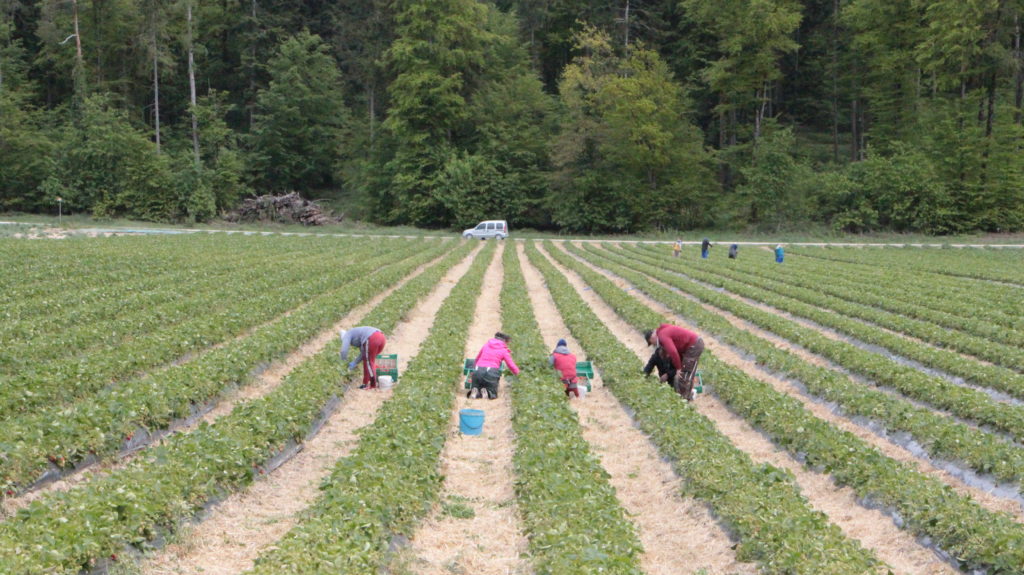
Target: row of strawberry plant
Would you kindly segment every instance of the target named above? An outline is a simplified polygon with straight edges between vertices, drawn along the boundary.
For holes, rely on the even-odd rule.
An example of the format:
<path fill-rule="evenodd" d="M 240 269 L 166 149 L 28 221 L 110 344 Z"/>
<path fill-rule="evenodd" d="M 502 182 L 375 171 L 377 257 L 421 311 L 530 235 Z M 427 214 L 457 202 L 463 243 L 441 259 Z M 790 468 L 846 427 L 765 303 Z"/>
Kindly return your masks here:
<path fill-rule="evenodd" d="M 703 370 L 713 392 L 735 411 L 767 434 L 776 443 L 812 469 L 830 474 L 836 483 L 851 487 L 865 500 L 892 512 L 899 525 L 917 535 L 928 538 L 964 569 L 983 569 L 990 574 L 1019 573 L 1024 561 L 1024 527 L 1006 513 L 993 513 L 981 507 L 970 497 L 960 495 L 937 479 L 917 471 L 909 465 L 892 460 L 852 434 L 839 430 L 809 413 L 799 400 L 774 390 L 771 386 L 711 357 L 702 357 Z M 605 278 L 564 253 L 555 255 L 585 277 L 591 287 L 612 305 L 628 322 L 639 328 L 653 325 L 661 317 Z M 702 325 L 714 323 L 715 313 L 699 312 L 694 315 Z"/>
<path fill-rule="evenodd" d="M 310 293 L 318 293 L 359 273 L 356 266 L 336 266 L 327 258 L 321 257 L 308 262 L 305 268 L 290 269 L 286 266 L 252 269 L 239 278 L 239 283 L 224 282 L 214 291 L 199 297 L 197 309 L 188 302 L 172 304 L 183 321 L 175 325 L 159 326 L 159 317 L 152 317 L 154 329 L 137 337 L 129 337 L 117 345 L 71 355 L 48 362 L 42 360 L 15 376 L 0 380 L 0 416 L 29 411 L 41 405 L 83 400 L 105 388 L 119 385 L 118 380 L 130 377 L 220 342 L 236 337 L 242 332 L 288 311 Z M 196 309 L 212 312 L 196 314 Z M 373 251 L 366 251 L 363 256 L 369 256 Z M 137 315 L 146 316 L 144 310 Z"/>
<path fill-rule="evenodd" d="M 904 249 L 812 248 L 802 246 L 795 250 L 799 254 L 841 261 L 877 265 L 885 268 L 900 269 L 931 273 L 953 277 L 1002 282 L 1024 285 L 1024 274 L 1020 271 L 1024 262 L 1024 250 L 1014 249 L 944 249 L 940 250 L 924 249 Z"/>
<path fill-rule="evenodd" d="M 809 257 L 800 257 L 795 266 L 778 266 L 758 259 L 745 264 L 780 280 L 791 274 L 800 276 L 829 277 L 829 285 L 836 284 L 851 286 L 872 296 L 872 302 L 879 298 L 889 298 L 895 301 L 914 303 L 929 309 L 1012 329 L 1024 328 L 1024 321 L 1020 313 L 1007 313 L 1006 307 L 997 303 L 1009 299 L 1018 299 L 1012 294 L 1020 289 L 978 280 L 954 279 L 938 275 L 850 263 L 840 263 Z"/>
<path fill-rule="evenodd" d="M 547 354 L 530 302 L 516 250 L 511 245 L 504 253 L 504 282 L 501 297 L 503 330 L 514 334 L 517 359 L 522 370 L 511 390 L 514 410 L 512 422 L 517 439 L 514 456 L 517 500 L 525 525 L 535 569 L 538 573 L 573 575 L 583 573 L 640 575 L 639 555 L 642 548 L 633 526 L 620 505 L 608 475 L 582 438 L 578 418 L 565 399 L 561 385 L 548 365 Z"/>
<path fill-rule="evenodd" d="M 1024 439 L 1024 406 L 997 402 L 985 392 L 958 385 L 942 377 L 926 374 L 912 367 L 903 365 L 881 353 L 868 352 L 850 343 L 815 337 L 806 340 L 794 338 L 808 349 L 826 357 L 852 371 L 865 376 L 880 384 L 892 387 L 905 395 L 968 420 L 1008 433 L 1018 441 Z M 888 334 L 882 333 L 855 319 L 839 317 L 827 311 L 781 296 L 773 296 L 754 287 L 706 273 L 695 266 L 684 272 L 672 264 L 642 254 L 633 250 L 625 250 L 629 255 L 653 264 L 661 263 L 663 268 L 711 283 L 735 293 L 812 320 L 818 323 L 863 340 L 879 341 L 892 339 L 890 349 L 900 351 L 919 344 Z M 809 334 L 814 330 L 800 330 L 794 325 L 794 330 Z"/>
<path fill-rule="evenodd" d="M 254 260 L 232 270 L 230 275 L 217 274 L 191 283 L 184 272 L 179 278 L 164 278 L 168 281 L 160 288 L 120 295 L 124 308 L 111 318 L 89 320 L 80 317 L 92 315 L 90 309 L 77 307 L 54 310 L 53 317 L 65 326 L 59 332 L 51 333 L 41 329 L 29 335 L 13 335 L 0 363 L 4 372 L 0 384 L 15 394 L 18 388 L 43 389 L 48 380 L 70 376 L 112 380 L 177 357 L 207 343 L 181 337 L 185 332 L 204 333 L 206 341 L 215 341 L 247 327 L 244 322 L 261 322 L 260 316 L 241 312 L 251 299 L 275 289 L 294 289 L 305 281 L 302 271 L 307 270 L 319 278 L 329 271 L 322 256 L 307 255 L 300 260 L 271 270 L 265 269 L 265 263 Z M 155 354 L 148 346 L 156 339 L 181 343 Z M 230 318 L 211 329 L 207 324 L 218 315 Z M 196 309 L 217 311 L 197 316 Z M 37 401 L 47 401 L 49 397 L 29 396 Z M 264 316 L 273 310 L 261 310 L 259 315 Z M 137 295 L 148 294 L 141 302 Z M 103 361 L 115 356 L 118 361 Z M 31 410 L 32 404 L 19 407 Z"/>
<path fill-rule="evenodd" d="M 588 307 L 564 277 L 530 243 L 527 255 L 544 276 L 558 309 L 571 331 L 600 369 L 603 381 L 624 404 L 634 411 L 636 420 L 683 479 L 688 493 L 707 503 L 739 540 L 737 551 L 739 560 L 758 562 L 765 573 L 806 574 L 831 573 L 877 573 L 882 569 L 874 555 L 843 535 L 822 513 L 811 509 L 789 472 L 767 464 L 756 464 L 716 429 L 715 425 L 666 386 L 647 383 L 639 374 L 637 357 L 624 346 Z M 592 274 L 584 278 L 614 309 L 637 327 L 636 337 L 640 337 L 640 329 L 657 326 L 663 319 L 628 296 L 608 298 L 608 289 L 621 294 L 621 290 L 599 276 Z M 581 266 L 549 245 L 547 250 L 564 265 Z M 722 368 L 715 362 L 711 368 L 705 366 L 704 373 L 716 380 Z M 706 351 L 702 360 L 706 366 L 711 354 Z"/>
<path fill-rule="evenodd" d="M 397 534 L 409 534 L 438 498 L 443 477 L 438 467 L 438 460 L 444 444 L 453 405 L 452 380 L 443 376 L 463 357 L 466 333 L 472 319 L 473 303 L 479 295 L 485 271 L 497 244 L 491 243 L 477 254 L 471 268 L 453 289 L 438 311 L 433 325 L 418 354 L 407 367 L 391 399 L 381 407 L 373 425 L 364 429 L 359 444 L 350 455 L 339 460 L 321 487 L 322 493 L 297 524 L 271 549 L 260 556 L 251 574 L 376 573 L 381 570 L 392 538 Z"/>
<path fill-rule="evenodd" d="M 30 488 L 42 474 L 43 479 L 60 475 L 79 464 L 108 456 L 138 442 L 130 436 L 141 431 L 165 429 L 173 420 L 188 417 L 198 406 L 209 402 L 229 387 L 248 381 L 258 366 L 283 355 L 337 319 L 336 301 L 344 300 L 351 285 L 362 285 L 367 274 L 353 274 L 351 281 L 313 298 L 310 302 L 289 315 L 256 330 L 247 337 L 210 351 L 194 361 L 151 375 L 127 385 L 109 389 L 92 400 L 67 407 L 41 411 L 18 419 L 3 422 L 0 449 L 6 456 L 0 464 L 0 486 L 7 492 L 16 493 Z M 385 264 L 403 252 L 395 251 L 362 262 L 370 269 L 380 269 L 372 275 L 378 281 L 392 283 L 451 247 L 442 242 L 408 242 L 410 258 L 389 267 Z"/>
<path fill-rule="evenodd" d="M 136 238 L 130 243 L 100 241 L 70 246 L 62 242 L 49 242 L 51 248 L 42 254 L 33 248 L 35 242 L 12 243 L 4 261 L 11 263 L 27 259 L 33 263 L 31 270 L 15 271 L 5 277 L 0 303 L 10 314 L 11 322 L 35 318 L 41 319 L 55 308 L 64 310 L 73 301 L 75 306 L 89 306 L 111 300 L 111 295 L 120 296 L 128 295 L 133 284 L 148 288 L 159 287 L 161 278 L 174 277 L 191 267 L 213 271 L 233 264 L 230 254 L 235 253 L 244 260 L 251 257 L 246 253 L 238 254 L 234 247 L 239 241 L 216 244 L 210 241 L 187 243 L 200 251 L 201 257 L 180 248 L 186 244 L 183 237 L 164 237 Z M 281 254 L 283 250 L 266 243 L 253 246 L 254 250 Z"/>
<path fill-rule="evenodd" d="M 834 269 L 854 280 L 859 276 L 883 286 L 892 280 L 912 291 L 924 290 L 930 293 L 939 292 L 931 287 L 937 287 L 956 301 L 963 300 L 968 308 L 976 305 L 987 308 L 1009 289 L 1013 289 L 1012 285 L 980 278 L 950 275 L 940 270 L 924 271 L 900 264 L 892 259 L 893 255 L 916 260 L 929 252 L 921 249 L 881 250 L 814 248 L 801 246 L 791 250 L 795 257 L 794 262 L 828 271 Z M 944 268 L 948 270 L 962 269 L 974 260 L 974 256 L 983 251 L 970 250 L 954 252 L 946 252 Z M 1010 311 L 1015 306 L 1018 313 L 1024 310 L 1022 304 L 1010 302 Z M 852 258 L 835 257 L 831 254 L 851 254 Z"/>
<path fill-rule="evenodd" d="M 775 294 L 801 304 L 824 309 L 905 334 L 946 349 L 962 352 L 1016 370 L 1024 369 L 1024 350 L 1012 345 L 997 342 L 937 324 L 931 318 L 927 321 L 918 320 L 851 301 L 856 288 L 850 289 L 842 298 L 827 294 L 833 291 L 823 285 L 811 288 L 801 288 L 784 281 L 771 281 L 761 277 L 753 278 L 737 270 L 719 266 L 690 266 L 687 270 L 700 271 L 710 277 L 720 278 L 707 280 L 714 282 L 734 281 L 746 286 L 748 291 L 754 290 L 765 295 Z M 684 269 L 679 264 L 671 264 L 672 269 Z M 654 253 L 647 248 L 648 257 L 654 257 Z"/>
<path fill-rule="evenodd" d="M 236 276 L 248 269 L 261 269 L 272 255 L 280 253 L 254 247 L 225 262 L 222 249 L 216 254 L 204 253 L 176 270 L 159 272 L 113 281 L 103 277 L 92 277 L 87 273 L 80 274 L 90 278 L 87 288 L 88 294 L 75 293 L 55 296 L 36 314 L 29 313 L 20 306 L 6 309 L 11 319 L 0 326 L 0 339 L 12 343 L 0 351 L 0 367 L 21 364 L 41 358 L 50 358 L 67 355 L 70 350 L 84 351 L 84 346 L 116 341 L 126 334 L 144 333 L 155 326 L 176 323 L 174 304 L 179 302 L 178 309 L 185 307 L 183 301 L 203 297 L 214 288 L 240 280 Z M 160 266 L 150 265 L 154 259 L 168 257 L 161 252 L 152 251 L 146 246 L 139 247 L 147 256 L 138 260 L 148 269 Z M 131 320 L 140 315 L 159 318 L 163 322 L 140 328 Z M 304 252 L 307 257 L 315 256 L 312 250 Z M 322 255 L 327 253 L 325 247 L 317 252 Z M 288 259 L 288 266 L 295 268 Z"/>
<path fill-rule="evenodd" d="M 826 288 L 815 289 L 811 288 L 796 290 L 785 286 L 785 282 L 768 282 L 761 279 L 750 279 L 731 273 L 708 273 L 696 267 L 688 267 L 684 272 L 710 283 L 727 287 L 742 295 L 771 304 L 845 333 L 862 341 L 883 347 L 896 354 L 949 374 L 961 377 L 971 383 L 1003 392 L 1020 399 L 1024 399 L 1024 376 L 1011 368 L 977 361 L 879 329 L 875 326 L 865 323 L 866 320 L 887 320 L 898 316 L 861 306 L 850 306 L 821 294 Z M 916 322 L 932 331 L 944 332 L 942 338 L 948 341 L 958 341 L 967 338 L 961 334 L 923 322 Z M 658 261 L 656 255 L 646 250 L 636 254 L 645 254 L 647 263 Z M 840 311 L 858 322 L 836 315 L 832 311 Z M 905 323 L 910 320 L 896 319 L 887 326 L 894 327 L 892 323 Z M 730 282 L 733 277 L 742 277 L 736 282 Z M 781 296 L 769 293 L 773 289 Z M 848 292 L 857 291 L 852 286 Z M 678 271 L 684 271 L 678 267 L 672 267 Z M 878 318 L 879 312 L 886 317 Z"/>
<path fill-rule="evenodd" d="M 859 384 L 841 372 L 807 363 L 791 352 L 776 347 L 771 342 L 730 324 L 726 319 L 672 290 L 679 289 L 700 301 L 724 310 L 789 340 L 805 345 L 813 342 L 828 346 L 832 340 L 775 314 L 744 303 L 678 276 L 664 274 L 661 268 L 605 250 L 589 249 L 582 251 L 570 246 L 570 251 L 632 283 L 649 295 L 699 324 L 701 328 L 755 358 L 757 362 L 800 382 L 809 393 L 836 404 L 848 415 L 865 417 L 882 424 L 890 432 L 908 432 L 932 457 L 965 464 L 980 474 L 992 474 L 997 480 L 1012 484 L 1024 481 L 1024 448 L 1004 438 L 976 429 L 894 395 Z M 653 281 L 654 277 L 671 287 L 664 287 Z"/>
<path fill-rule="evenodd" d="M 336 347 L 329 346 L 291 372 L 278 387 L 266 396 L 238 405 L 230 414 L 189 433 L 176 435 L 122 469 L 66 492 L 46 495 L 0 525 L 0 561 L 12 574 L 77 573 L 81 570 L 100 567 L 126 549 L 143 548 L 199 509 L 252 482 L 284 449 L 312 433 L 334 403 L 331 399 L 344 390 L 339 385 Z M 340 291 L 331 308 L 336 318 L 400 278 L 383 269 Z M 419 298 L 408 298 L 408 292 L 418 290 L 421 297 L 433 284 L 409 282 L 379 303 L 377 309 L 401 305 L 406 313 Z M 441 274 L 466 255 L 466 248 L 452 251 L 429 271 L 435 283 Z M 381 329 L 389 331 L 395 326 L 378 323 Z"/>
<path fill-rule="evenodd" d="M 90 289 L 97 280 L 113 284 L 123 280 L 168 272 L 181 267 L 188 262 L 179 251 L 180 239 L 165 236 L 148 238 L 77 238 L 72 240 L 55 242 L 41 242 L 2 240 L 5 249 L 0 250 L 0 263 L 6 272 L 0 278 L 0 305 L 6 307 L 36 300 L 52 303 L 58 298 Z M 147 247 L 139 253 L 133 252 L 140 244 Z M 151 259 L 145 253 L 161 254 L 159 258 Z"/>
<path fill-rule="evenodd" d="M 953 311 L 939 311 L 924 304 L 927 292 L 906 290 L 894 282 L 886 283 L 884 288 L 874 288 L 872 282 L 865 282 L 863 278 L 845 279 L 840 275 L 817 269 L 809 269 L 805 266 L 793 267 L 784 270 L 763 264 L 729 270 L 728 277 L 747 283 L 800 289 L 791 294 L 798 298 L 806 289 L 816 294 L 832 296 L 841 307 L 836 310 L 880 324 L 911 330 L 925 326 L 927 333 L 933 331 L 935 325 L 996 343 L 1013 347 L 1024 345 L 1024 332 L 1019 332 L 1000 324 L 985 320 L 979 314 L 984 310 L 974 306 L 957 305 Z M 1015 288 L 1005 288 L 1007 292 L 1001 299 L 1006 299 Z M 820 282 L 823 273 L 828 273 L 828 282 Z M 942 290 L 942 286 L 935 286 L 934 290 Z"/>

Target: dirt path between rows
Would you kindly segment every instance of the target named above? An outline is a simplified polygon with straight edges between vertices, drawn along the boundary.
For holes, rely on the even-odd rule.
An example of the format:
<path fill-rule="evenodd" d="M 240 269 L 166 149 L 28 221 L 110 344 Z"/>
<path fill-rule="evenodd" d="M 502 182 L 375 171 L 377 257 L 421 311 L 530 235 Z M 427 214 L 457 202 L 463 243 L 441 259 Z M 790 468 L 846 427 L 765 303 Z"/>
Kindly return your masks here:
<path fill-rule="evenodd" d="M 798 399 L 814 416 L 852 434 L 894 460 L 911 465 L 919 471 L 941 480 L 962 495 L 971 497 L 987 510 L 1007 512 L 1018 522 L 1024 522 L 1024 510 L 1018 502 L 977 487 L 970 486 L 955 475 L 914 454 L 905 448 L 840 414 L 833 413 L 829 407 L 783 377 L 779 377 L 755 364 L 755 368 L 763 376 L 758 378 L 769 383 L 777 391 Z M 846 374 L 841 367 L 795 344 L 712 305 L 703 303 L 689 295 L 679 292 L 682 296 L 700 304 L 703 308 L 729 321 L 733 326 L 765 339 L 777 348 L 790 352 L 809 364 Z M 665 306 L 641 293 L 637 297 L 650 307 L 662 313 L 669 313 Z M 625 289 L 632 286 L 623 279 L 590 266 Z M 763 311 L 785 317 L 784 312 L 743 299 L 742 301 L 756 306 Z M 674 289 L 656 278 L 646 276 L 650 281 L 667 289 Z M 821 327 L 807 326 L 821 332 Z"/>
<path fill-rule="evenodd" d="M 668 462 L 662 459 L 656 448 L 638 428 L 615 397 L 601 382 L 599 375 L 595 374 L 593 390 L 580 400 L 570 400 L 578 415 L 583 436 L 610 476 L 620 502 L 633 519 L 643 548 L 641 566 L 647 575 L 672 575 L 702 571 L 710 575 L 756 573 L 756 565 L 737 561 L 731 540 L 704 503 L 682 495 L 683 484 Z M 585 352 L 571 335 L 544 284 L 543 276 L 527 261 L 520 244 L 520 259 L 534 311 L 545 343 L 552 349 L 559 338 L 564 338 L 579 360 L 585 361 Z"/>
<path fill-rule="evenodd" d="M 452 381 L 457 400 L 439 465 L 445 478 L 441 493 L 441 505 L 435 505 L 428 518 L 419 526 L 409 546 L 396 558 L 392 572 L 425 575 L 449 575 L 453 573 L 525 575 L 533 571 L 528 559 L 528 548 L 516 502 L 513 461 L 515 438 L 511 423 L 512 407 L 507 378 L 502 377 L 497 400 L 467 399 L 462 384 L 461 361 L 445 373 Z M 499 298 L 503 282 L 502 252 L 512 247 L 504 243 L 496 252 L 486 272 L 481 292 L 476 304 L 464 351 L 466 357 L 475 357 L 481 346 L 501 328 L 501 312 Z M 480 435 L 463 435 L 459 430 L 459 410 L 465 408 L 484 410 L 484 426 Z M 515 337 L 510 344 L 515 358 Z M 472 509 L 472 517 L 467 517 L 466 509 Z"/>
<path fill-rule="evenodd" d="M 766 463 L 789 470 L 794 476 L 802 494 L 807 498 L 812 508 L 822 512 L 850 538 L 858 540 L 898 573 L 921 574 L 954 574 L 959 572 L 916 541 L 913 536 L 897 528 L 890 517 L 878 511 L 862 508 L 853 489 L 837 487 L 828 476 L 808 471 L 785 451 L 776 447 L 771 441 L 730 410 L 712 394 L 703 394 L 694 403 L 695 408 L 711 421 L 739 449 L 747 453 L 755 463 Z M 638 368 L 651 352 L 635 328 L 627 324 L 575 274 L 552 260 L 597 315 L 638 357 Z M 710 335 L 702 333 L 707 350 L 720 360 L 759 380 L 770 381 L 751 361 L 745 359 Z M 631 289 L 629 293 L 673 323 L 693 329 L 689 322 Z"/>
<path fill-rule="evenodd" d="M 202 416 L 189 423 L 172 423 L 170 435 L 189 432 L 204 422 L 212 424 L 215 420 L 231 412 L 237 404 L 264 396 L 278 387 L 285 376 L 299 364 L 320 351 L 337 337 L 338 330 L 345 326 L 353 325 L 386 297 L 444 257 L 442 255 L 420 266 L 390 287 L 351 310 L 333 326 L 317 335 L 288 356 L 273 362 L 258 374 L 250 384 L 225 391 L 221 397 L 214 400 L 217 404 Z M 11 498 L 0 502 L 0 517 L 5 518 L 51 492 L 64 492 L 124 468 L 139 454 L 143 454 L 150 444 L 146 444 L 137 449 L 93 465 L 16 498 Z M 252 328 L 236 338 L 240 339 L 252 332 Z M 280 315 L 278 319 L 287 317 L 293 310 Z M 209 348 L 216 349 L 225 345 L 221 343 Z"/>
<path fill-rule="evenodd" d="M 258 481 L 242 492 L 234 494 L 213 509 L 209 517 L 177 537 L 175 542 L 160 550 L 141 564 L 141 572 L 146 575 L 162 575 L 203 573 L 208 575 L 235 574 L 250 568 L 260 553 L 287 533 L 297 521 L 299 512 L 311 505 L 319 493 L 319 485 L 329 473 L 336 460 L 349 454 L 358 442 L 357 430 L 372 423 L 379 406 L 391 396 L 392 390 L 360 390 L 353 387 L 342 399 L 342 403 L 316 436 L 307 441 L 299 453 L 263 480 Z M 415 356 L 426 337 L 438 309 L 461 277 L 465 275 L 478 249 L 447 273 L 432 292 L 414 308 L 388 337 L 386 352 L 399 354 L 399 374 Z M 338 329 L 358 326 L 360 319 L 381 300 L 374 298 L 346 316 L 346 320 L 318 337 L 323 343 L 320 348 L 306 347 L 290 356 L 291 364 L 296 365 L 335 339 Z"/>

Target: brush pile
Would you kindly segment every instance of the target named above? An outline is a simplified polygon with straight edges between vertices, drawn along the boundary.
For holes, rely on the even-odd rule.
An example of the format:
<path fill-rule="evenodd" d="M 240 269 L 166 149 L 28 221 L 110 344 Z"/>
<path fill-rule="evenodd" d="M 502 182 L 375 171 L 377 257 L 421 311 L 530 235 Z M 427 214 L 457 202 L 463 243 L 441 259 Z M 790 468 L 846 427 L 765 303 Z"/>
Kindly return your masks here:
<path fill-rule="evenodd" d="M 295 191 L 282 196 L 266 195 L 244 199 L 242 204 L 234 211 L 229 213 L 225 219 L 232 222 L 257 222 L 296 223 L 313 226 L 340 222 L 343 217 L 336 217 L 332 215 L 314 200 L 307 200 L 303 198 Z"/>

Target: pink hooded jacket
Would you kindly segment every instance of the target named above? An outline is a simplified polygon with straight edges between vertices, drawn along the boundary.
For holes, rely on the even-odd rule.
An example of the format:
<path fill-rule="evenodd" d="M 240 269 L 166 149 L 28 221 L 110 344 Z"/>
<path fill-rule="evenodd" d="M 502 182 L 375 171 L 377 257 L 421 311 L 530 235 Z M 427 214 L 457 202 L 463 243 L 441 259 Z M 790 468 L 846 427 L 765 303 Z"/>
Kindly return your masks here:
<path fill-rule="evenodd" d="M 505 342 L 497 338 L 491 338 L 483 346 L 477 356 L 475 362 L 475 367 L 487 367 L 500 368 L 502 360 L 509 368 L 513 374 L 519 374 L 519 369 L 512 359 L 510 351 Z"/>

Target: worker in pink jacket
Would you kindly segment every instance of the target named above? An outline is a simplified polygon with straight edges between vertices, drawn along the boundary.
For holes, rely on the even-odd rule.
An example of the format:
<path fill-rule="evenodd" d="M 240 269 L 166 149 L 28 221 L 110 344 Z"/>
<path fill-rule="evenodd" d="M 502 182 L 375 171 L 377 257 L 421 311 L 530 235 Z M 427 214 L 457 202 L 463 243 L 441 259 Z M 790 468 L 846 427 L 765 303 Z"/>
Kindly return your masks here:
<path fill-rule="evenodd" d="M 502 363 L 508 366 L 512 373 L 518 375 L 520 371 L 512 358 L 510 350 L 507 345 L 511 337 L 499 331 L 490 339 L 484 345 L 476 356 L 474 364 L 475 369 L 472 375 L 472 387 L 466 395 L 471 398 L 476 391 L 476 398 L 481 398 L 483 389 L 487 391 L 488 399 L 492 400 L 498 398 L 498 386 L 501 374 Z"/>

